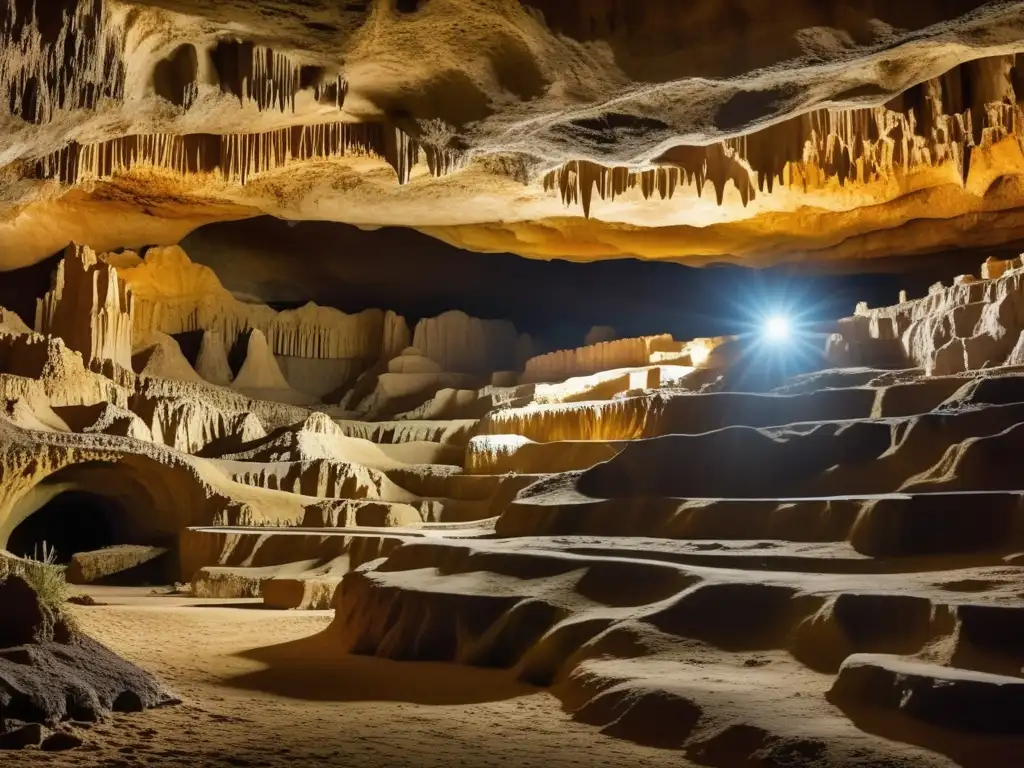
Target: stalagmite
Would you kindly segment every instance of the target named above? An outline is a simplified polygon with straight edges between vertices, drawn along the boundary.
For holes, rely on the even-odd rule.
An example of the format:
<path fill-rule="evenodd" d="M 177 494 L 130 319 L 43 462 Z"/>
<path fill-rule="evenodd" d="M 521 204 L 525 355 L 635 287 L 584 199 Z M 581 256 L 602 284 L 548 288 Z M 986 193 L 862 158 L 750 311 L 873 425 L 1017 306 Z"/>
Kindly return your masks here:
<path fill-rule="evenodd" d="M 217 331 L 205 331 L 202 340 L 195 368 L 197 373 L 207 382 L 222 386 L 230 386 L 233 377 L 228 361 L 222 337 Z"/>
<path fill-rule="evenodd" d="M 265 337 L 260 330 L 256 329 L 251 332 L 248 342 L 245 361 L 232 385 L 236 389 L 250 390 L 267 389 L 279 389 L 286 390 L 290 387 L 272 353 Z"/>
<path fill-rule="evenodd" d="M 90 248 L 71 244 L 66 250 L 55 275 L 52 290 L 37 302 L 36 332 L 62 337 L 70 349 L 80 352 L 88 365 L 101 367 L 110 362 L 126 371 L 131 371 L 134 304 L 130 288 L 119 277 L 116 269 L 99 259 Z"/>
<path fill-rule="evenodd" d="M 133 363 L 136 371 L 140 376 L 157 377 L 164 379 L 200 383 L 204 380 L 192 367 L 184 356 L 175 338 L 159 332 L 154 332 L 135 342 L 134 348 Z"/>

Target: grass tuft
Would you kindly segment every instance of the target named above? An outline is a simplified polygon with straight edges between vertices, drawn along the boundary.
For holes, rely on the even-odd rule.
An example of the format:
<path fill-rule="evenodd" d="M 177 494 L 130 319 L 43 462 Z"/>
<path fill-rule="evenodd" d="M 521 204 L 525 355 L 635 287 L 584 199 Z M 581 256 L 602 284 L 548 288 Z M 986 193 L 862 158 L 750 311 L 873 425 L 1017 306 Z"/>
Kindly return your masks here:
<path fill-rule="evenodd" d="M 10 573 L 19 576 L 27 582 L 37 594 L 42 604 L 49 608 L 57 615 L 61 613 L 68 598 L 68 588 L 64 567 L 57 564 L 57 550 L 43 541 L 41 548 L 34 549 L 33 555 L 10 564 Z"/>

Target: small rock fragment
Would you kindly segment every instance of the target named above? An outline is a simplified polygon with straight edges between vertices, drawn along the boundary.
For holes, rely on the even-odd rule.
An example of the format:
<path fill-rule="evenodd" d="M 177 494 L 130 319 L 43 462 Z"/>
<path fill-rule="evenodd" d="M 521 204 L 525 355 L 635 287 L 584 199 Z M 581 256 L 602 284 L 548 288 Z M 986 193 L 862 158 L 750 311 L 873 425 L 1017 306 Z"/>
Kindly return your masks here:
<path fill-rule="evenodd" d="M 0 750 L 18 750 L 34 746 L 39 746 L 43 739 L 43 728 L 40 724 L 32 723 L 4 732 L 0 732 Z"/>
<path fill-rule="evenodd" d="M 83 743 L 79 737 L 72 733 L 64 731 L 59 731 L 53 733 L 44 740 L 41 745 L 42 751 L 66 751 L 80 747 Z"/>

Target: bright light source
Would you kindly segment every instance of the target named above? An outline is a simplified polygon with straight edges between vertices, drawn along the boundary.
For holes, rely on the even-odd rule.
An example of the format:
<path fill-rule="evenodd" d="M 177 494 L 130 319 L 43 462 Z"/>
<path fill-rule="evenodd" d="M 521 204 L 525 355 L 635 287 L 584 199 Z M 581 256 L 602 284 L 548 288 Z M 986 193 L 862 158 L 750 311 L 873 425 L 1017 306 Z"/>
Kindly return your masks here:
<path fill-rule="evenodd" d="M 694 343 L 690 348 L 691 365 L 698 367 L 703 366 L 708 360 L 710 356 L 711 350 L 707 345 L 700 343 Z"/>
<path fill-rule="evenodd" d="M 778 343 L 789 339 L 791 332 L 791 326 L 788 318 L 780 315 L 772 315 L 766 321 L 764 327 L 764 335 L 767 340 Z"/>

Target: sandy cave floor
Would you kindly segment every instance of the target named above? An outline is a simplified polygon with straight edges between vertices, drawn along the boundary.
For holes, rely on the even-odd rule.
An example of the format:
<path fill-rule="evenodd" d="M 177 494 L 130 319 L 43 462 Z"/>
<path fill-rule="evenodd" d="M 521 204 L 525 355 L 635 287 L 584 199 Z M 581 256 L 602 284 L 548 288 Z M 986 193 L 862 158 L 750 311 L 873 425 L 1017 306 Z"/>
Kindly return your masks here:
<path fill-rule="evenodd" d="M 115 715 L 87 730 L 77 728 L 87 745 L 69 753 L 17 752 L 4 754 L 4 766 L 133 766 L 137 765 L 238 766 L 352 765 L 367 766 L 478 766 L 689 765 L 678 751 L 651 749 L 601 735 L 593 727 L 573 722 L 553 695 L 511 681 L 508 673 L 443 664 L 396 662 L 367 657 L 344 656 L 326 669 L 304 654 L 305 644 L 289 650 L 288 644 L 314 636 L 329 625 L 333 611 L 286 612 L 265 610 L 259 600 L 215 600 L 153 594 L 153 588 L 91 587 L 83 590 L 102 605 L 70 607 L 84 631 L 160 678 L 184 701 L 180 706 L 132 715 Z"/>

